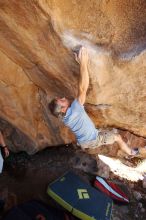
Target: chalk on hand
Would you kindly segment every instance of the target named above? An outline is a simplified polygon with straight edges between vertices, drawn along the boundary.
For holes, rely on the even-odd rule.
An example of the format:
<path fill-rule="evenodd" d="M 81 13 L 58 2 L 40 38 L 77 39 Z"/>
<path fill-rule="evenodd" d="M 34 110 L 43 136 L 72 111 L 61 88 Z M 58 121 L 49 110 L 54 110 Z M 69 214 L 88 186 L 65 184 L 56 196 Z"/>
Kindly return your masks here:
<path fill-rule="evenodd" d="M 79 45 L 77 46 L 72 49 L 73 53 L 74 53 L 78 56 L 80 49 L 82 46 L 83 45 Z"/>

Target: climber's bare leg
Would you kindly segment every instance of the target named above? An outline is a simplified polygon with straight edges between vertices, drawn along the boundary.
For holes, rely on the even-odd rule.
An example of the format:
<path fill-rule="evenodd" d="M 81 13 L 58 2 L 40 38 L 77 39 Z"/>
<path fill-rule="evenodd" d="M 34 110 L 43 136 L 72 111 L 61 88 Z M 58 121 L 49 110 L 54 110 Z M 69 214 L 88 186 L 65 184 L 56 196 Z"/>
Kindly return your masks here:
<path fill-rule="evenodd" d="M 115 140 L 118 144 L 121 149 L 122 150 L 129 155 L 133 154 L 132 153 L 130 146 L 129 148 L 128 146 L 123 140 L 120 134 L 115 134 Z"/>

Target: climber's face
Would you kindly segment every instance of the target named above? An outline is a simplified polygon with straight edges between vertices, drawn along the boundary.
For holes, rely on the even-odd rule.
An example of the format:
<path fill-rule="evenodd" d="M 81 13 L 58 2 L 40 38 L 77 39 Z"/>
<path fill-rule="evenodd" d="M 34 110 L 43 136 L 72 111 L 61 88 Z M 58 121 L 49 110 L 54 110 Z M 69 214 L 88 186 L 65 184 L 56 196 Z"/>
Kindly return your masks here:
<path fill-rule="evenodd" d="M 64 112 L 65 113 L 68 108 L 70 104 L 69 100 L 66 98 L 65 97 L 61 98 L 57 97 L 56 99 L 56 103 L 61 106 L 61 112 Z"/>

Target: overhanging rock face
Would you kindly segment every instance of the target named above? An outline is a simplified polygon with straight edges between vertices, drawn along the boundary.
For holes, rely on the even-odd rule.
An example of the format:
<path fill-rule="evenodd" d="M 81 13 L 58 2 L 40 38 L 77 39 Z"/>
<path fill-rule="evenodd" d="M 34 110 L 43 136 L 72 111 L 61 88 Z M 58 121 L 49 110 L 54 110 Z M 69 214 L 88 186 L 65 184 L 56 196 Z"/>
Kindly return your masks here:
<path fill-rule="evenodd" d="M 87 47 L 89 54 L 90 62 L 89 66 L 90 78 L 90 85 L 87 96 L 86 105 L 88 111 L 97 126 L 113 126 L 128 130 L 138 135 L 146 137 L 146 50 L 146 0 L 103 0 L 99 1 L 93 0 L 80 1 L 74 0 L 67 1 L 63 0 L 25 0 L 20 1 L 14 0 L 0 0 L 0 63 L 1 67 L 0 74 L 0 106 L 1 128 L 7 133 L 8 127 L 18 130 L 17 134 L 21 134 L 20 143 L 16 142 L 12 144 L 14 150 L 26 150 L 29 154 L 48 146 L 71 142 L 74 138 L 68 130 L 50 114 L 47 107 L 47 103 L 55 96 L 59 95 L 73 97 L 77 94 L 77 85 L 79 73 L 79 69 L 72 52 L 73 48 L 79 45 L 83 45 Z M 28 139 L 26 145 L 23 139 Z M 13 133 L 9 132 L 9 138 Z"/>

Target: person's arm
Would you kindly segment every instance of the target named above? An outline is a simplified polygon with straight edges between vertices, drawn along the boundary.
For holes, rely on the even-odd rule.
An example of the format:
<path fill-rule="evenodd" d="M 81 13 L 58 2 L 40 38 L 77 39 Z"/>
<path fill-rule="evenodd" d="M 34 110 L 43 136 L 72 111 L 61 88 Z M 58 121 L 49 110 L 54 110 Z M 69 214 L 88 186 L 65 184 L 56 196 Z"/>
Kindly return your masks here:
<path fill-rule="evenodd" d="M 82 47 L 79 52 L 78 57 L 76 56 L 77 63 L 78 61 L 80 65 L 80 75 L 78 85 L 78 94 L 77 98 L 80 104 L 83 105 L 85 103 L 86 95 L 89 84 L 89 80 L 88 65 L 88 54 L 86 48 Z"/>
<path fill-rule="evenodd" d="M 1 131 L 0 132 L 0 144 L 3 151 L 5 157 L 8 157 L 9 155 L 9 151 L 4 139 L 4 138 Z"/>

